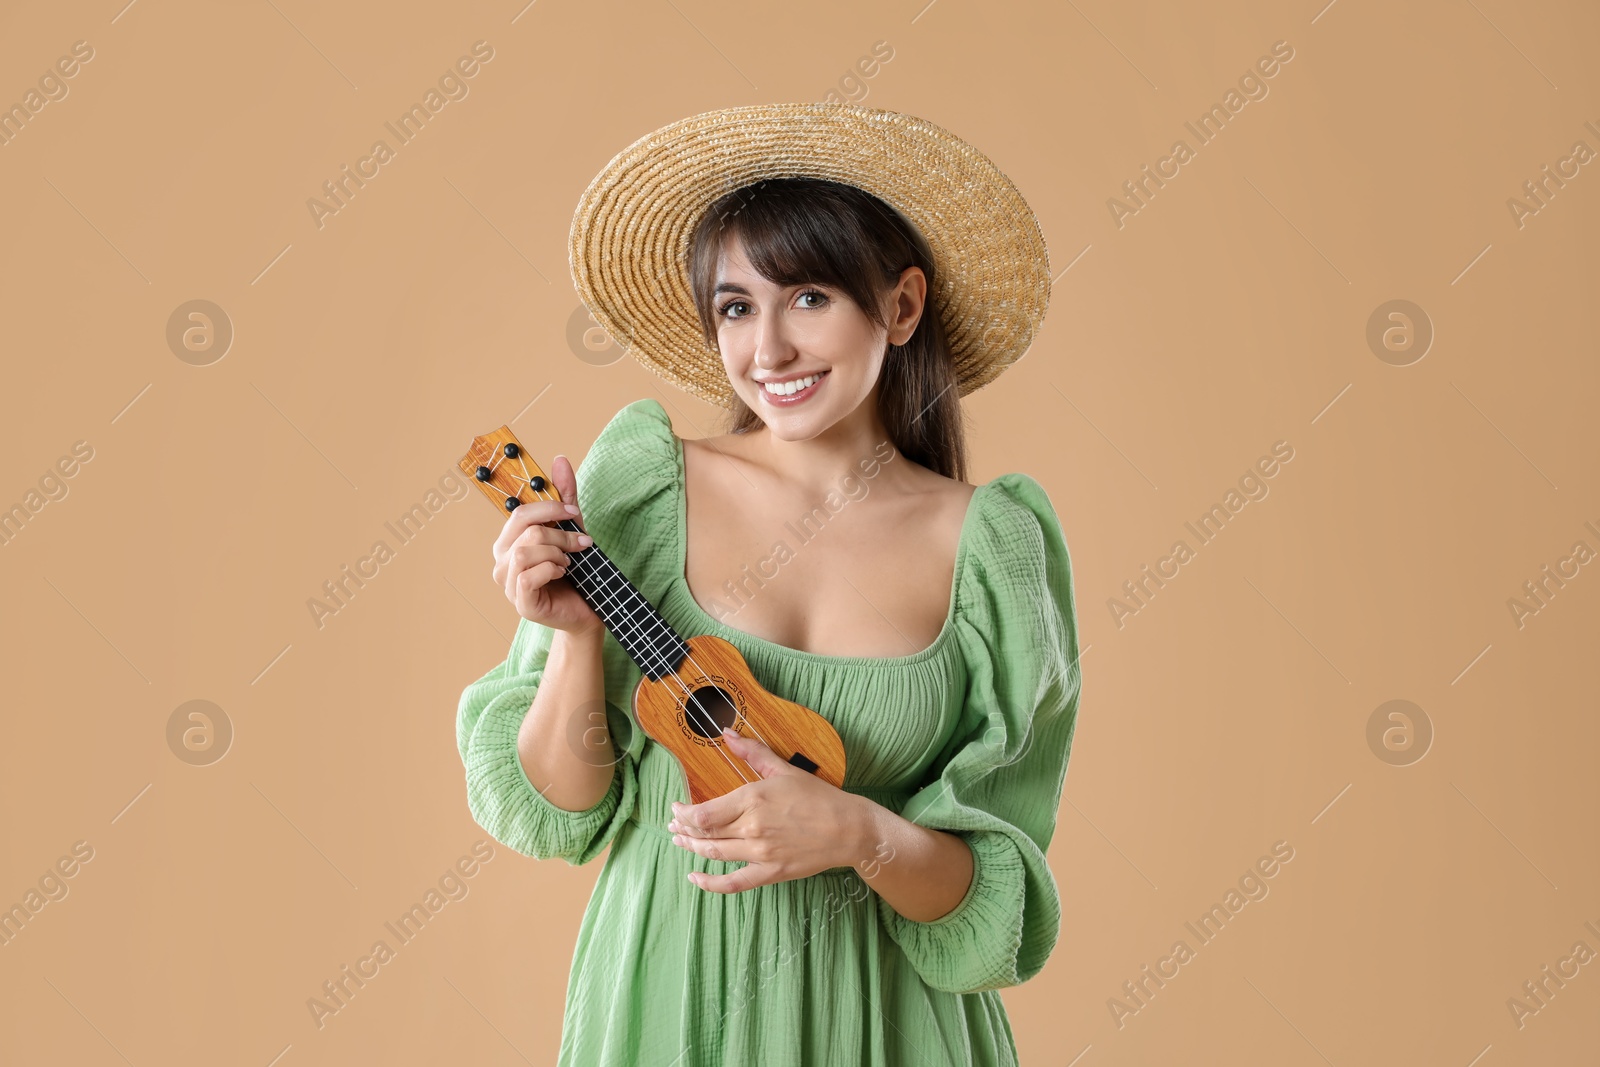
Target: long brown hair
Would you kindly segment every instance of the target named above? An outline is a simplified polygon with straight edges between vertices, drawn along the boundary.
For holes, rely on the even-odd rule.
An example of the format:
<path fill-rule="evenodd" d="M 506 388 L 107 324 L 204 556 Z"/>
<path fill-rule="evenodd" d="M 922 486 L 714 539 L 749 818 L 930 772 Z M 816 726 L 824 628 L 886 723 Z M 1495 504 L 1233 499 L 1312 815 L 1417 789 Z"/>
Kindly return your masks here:
<path fill-rule="evenodd" d="M 913 333 L 902 346 L 889 343 L 879 379 L 878 413 L 896 447 L 907 458 L 947 477 L 965 481 L 967 467 L 964 431 L 954 369 L 935 297 L 935 265 L 925 241 L 914 225 L 884 201 L 856 187 L 823 179 L 788 178 L 765 180 L 730 192 L 713 203 L 699 220 L 690 242 L 689 263 L 691 290 L 708 346 L 718 347 L 713 292 L 723 237 L 737 232 L 752 267 L 774 285 L 821 284 L 843 292 L 878 325 L 887 329 L 882 300 L 907 267 L 917 265 L 927 277 L 927 292 L 923 312 Z M 764 424 L 758 415 L 735 395 L 728 418 L 729 433 L 746 433 Z"/>

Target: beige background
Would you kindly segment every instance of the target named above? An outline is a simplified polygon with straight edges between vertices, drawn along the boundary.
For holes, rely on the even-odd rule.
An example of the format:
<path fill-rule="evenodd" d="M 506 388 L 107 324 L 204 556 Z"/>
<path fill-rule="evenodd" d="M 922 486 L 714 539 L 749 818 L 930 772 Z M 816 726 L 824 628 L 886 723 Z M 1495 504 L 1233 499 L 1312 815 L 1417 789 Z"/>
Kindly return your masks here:
<path fill-rule="evenodd" d="M 968 402 L 976 481 L 1023 469 L 1049 489 L 1073 552 L 1084 657 L 1081 716 L 1051 860 L 1065 901 L 1063 938 L 1042 975 L 1005 995 L 1025 1063 L 1577 1064 L 1600 1058 L 1600 962 L 1589 962 L 1519 1028 L 1507 1002 L 1581 943 L 1600 953 L 1594 650 L 1600 567 L 1590 562 L 1519 628 L 1507 601 L 1581 542 L 1600 551 L 1594 320 L 1600 164 L 1588 163 L 1520 227 L 1507 203 L 1581 141 L 1600 151 L 1599 11 L 1584 3 L 1031 4 L 728 5 L 708 3 L 214 4 L 12 5 L 0 19 L 0 102 L 18 101 L 81 39 L 94 55 L 0 152 L 5 349 L 0 508 L 20 503 L 80 440 L 94 455 L 0 552 L 5 702 L 0 903 L 18 902 L 81 840 L 94 856 L 0 953 L 0 1061 L 89 1064 L 551 1063 L 575 932 L 597 869 L 530 861 L 501 846 L 432 923 L 319 1030 L 305 1005 L 484 836 L 468 814 L 453 722 L 460 689 L 504 656 L 515 613 L 488 575 L 497 520 L 476 496 L 450 502 L 320 629 L 306 603 L 436 485 L 473 435 L 506 421 L 538 455 L 580 455 L 621 405 L 658 396 L 685 437 L 714 432 L 714 411 L 623 360 L 574 344 L 565 239 L 577 195 L 614 152 L 665 122 L 717 106 L 841 96 L 929 117 L 987 151 L 1037 210 L 1057 277 L 1048 319 L 1026 359 Z M 480 39 L 494 59 L 320 229 L 306 205 Z M 1295 454 L 1220 535 L 1120 627 L 1108 604 L 1280 440 Z M 201 298 L 220 306 L 236 333 L 224 357 L 203 367 L 178 359 L 165 337 L 174 310 Z M 168 720 L 191 699 L 217 704 L 235 731 L 225 759 L 194 767 L 168 747 Z M 1367 344 L 1368 319 L 1397 298 L 1419 305 L 1436 334 L 1422 359 L 1397 367 Z M 1210 945 L 1185 930 L 1280 840 L 1295 854 Z M 1209 145 L 1185 130 L 1281 40 L 1294 54 Z M 1433 738 L 1385 761 L 1367 739 L 1375 709 L 1400 698 L 1419 707 Z M 1182 137 L 1196 156 L 1120 227 L 1107 203 Z M 1182 938 L 1197 951 L 1163 990 L 1118 1025 L 1107 1003 Z M 867 78 L 848 74 L 882 40 L 894 53 Z"/>

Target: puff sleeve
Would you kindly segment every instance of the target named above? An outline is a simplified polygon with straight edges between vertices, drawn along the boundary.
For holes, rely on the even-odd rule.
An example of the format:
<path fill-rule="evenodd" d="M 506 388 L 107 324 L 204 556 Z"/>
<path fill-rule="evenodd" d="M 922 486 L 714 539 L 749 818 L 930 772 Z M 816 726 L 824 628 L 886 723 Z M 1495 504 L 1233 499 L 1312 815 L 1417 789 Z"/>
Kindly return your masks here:
<path fill-rule="evenodd" d="M 521 618 L 506 659 L 464 689 L 459 700 L 456 723 L 458 746 L 465 769 L 469 811 L 482 829 L 514 851 L 540 859 L 560 857 L 575 865 L 587 863 L 604 850 L 636 808 L 638 792 L 637 764 L 646 738 L 631 716 L 632 694 L 641 672 L 609 632 L 605 634 L 602 657 L 605 685 L 604 715 L 616 753 L 612 780 L 606 794 L 589 810 L 574 812 L 555 806 L 528 778 L 517 752 L 517 738 L 543 676 L 554 635 L 548 627 Z M 670 573 L 670 553 L 657 550 L 675 462 L 669 419 L 656 401 L 642 400 L 623 408 L 603 429 L 576 472 L 585 528 L 608 557 L 649 597 L 658 596 L 664 575 Z M 593 728 L 603 710 L 597 707 L 587 716 L 575 717 L 574 731 Z"/>
<path fill-rule="evenodd" d="M 912 796 L 899 814 L 918 825 L 959 834 L 972 850 L 975 871 L 966 895 L 950 913 L 926 923 L 906 919 L 877 897 L 880 915 L 887 931 L 928 986 L 963 994 L 1019 984 L 1039 973 L 1058 940 L 1061 916 L 1060 895 L 1045 856 L 1054 831 L 1076 720 L 1080 689 L 1074 589 L 1067 547 L 1057 516 L 1042 486 L 1024 474 L 1007 474 L 995 480 L 961 578 L 957 636 L 967 665 L 967 692 L 957 727 L 929 770 L 935 776 Z"/>

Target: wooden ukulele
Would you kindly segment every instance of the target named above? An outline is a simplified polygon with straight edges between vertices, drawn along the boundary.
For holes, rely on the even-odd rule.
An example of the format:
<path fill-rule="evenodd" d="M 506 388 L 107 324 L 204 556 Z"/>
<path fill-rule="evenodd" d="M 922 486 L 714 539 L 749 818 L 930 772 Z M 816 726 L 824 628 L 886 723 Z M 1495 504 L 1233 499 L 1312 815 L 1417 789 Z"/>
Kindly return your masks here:
<path fill-rule="evenodd" d="M 767 692 L 755 679 L 741 653 L 729 642 L 715 635 L 680 636 L 596 544 L 567 554 L 570 562 L 565 576 L 643 673 L 632 697 L 635 718 L 650 738 L 673 753 L 685 773 L 690 803 L 700 803 L 760 779 L 760 775 L 727 748 L 720 733 L 726 727 L 759 741 L 788 762 L 842 788 L 845 766 L 843 745 L 833 726 L 815 711 Z M 557 492 L 505 425 L 476 439 L 458 464 L 503 515 L 532 500 L 561 500 Z M 553 523 L 561 529 L 580 533 L 579 525 L 570 518 Z"/>

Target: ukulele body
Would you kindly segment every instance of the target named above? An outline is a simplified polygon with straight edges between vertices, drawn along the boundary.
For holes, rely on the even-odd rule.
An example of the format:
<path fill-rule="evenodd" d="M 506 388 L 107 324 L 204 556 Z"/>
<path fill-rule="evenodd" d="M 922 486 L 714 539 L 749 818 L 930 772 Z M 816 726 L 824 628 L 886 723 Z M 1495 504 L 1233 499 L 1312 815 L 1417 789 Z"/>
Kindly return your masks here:
<path fill-rule="evenodd" d="M 687 778 L 689 802 L 694 805 L 724 794 L 762 777 L 728 748 L 719 734 L 723 727 L 732 727 L 739 735 L 765 743 L 776 755 L 842 789 L 846 759 L 841 740 L 830 723 L 813 710 L 770 693 L 756 681 L 741 653 L 731 643 L 712 634 L 687 638 L 690 654 L 674 674 L 656 681 L 642 676 L 634 694 L 635 715 L 647 735 L 674 754 Z"/>

